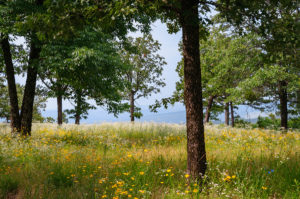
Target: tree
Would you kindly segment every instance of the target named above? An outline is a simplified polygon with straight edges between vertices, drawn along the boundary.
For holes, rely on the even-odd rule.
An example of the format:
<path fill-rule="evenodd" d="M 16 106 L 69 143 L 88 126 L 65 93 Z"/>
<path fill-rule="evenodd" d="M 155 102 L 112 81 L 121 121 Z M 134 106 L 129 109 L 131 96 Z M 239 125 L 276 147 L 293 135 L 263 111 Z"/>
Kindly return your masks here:
<path fill-rule="evenodd" d="M 0 12 L 1 18 L 0 22 L 1 32 L 1 45 L 6 66 L 6 71 L 9 89 L 9 93 L 12 110 L 12 127 L 18 132 L 22 132 L 23 135 L 30 135 L 31 131 L 33 103 L 35 94 L 35 89 L 42 45 L 56 38 L 60 38 L 67 39 L 76 36 L 76 32 L 89 24 L 97 27 L 101 27 L 103 31 L 117 37 L 124 37 L 129 30 L 136 30 L 134 21 L 143 23 L 145 28 L 149 27 L 150 18 L 141 14 L 137 15 L 135 9 L 129 13 L 127 8 L 123 13 L 123 7 L 116 5 L 110 8 L 111 1 L 105 0 L 94 2 L 84 1 L 76 2 L 68 0 L 66 1 L 51 1 L 37 0 L 33 1 L 25 0 L 17 0 L 15 1 L 7 1 L 1 2 Z M 30 48 L 24 97 L 22 103 L 21 112 L 19 114 L 16 88 L 14 75 L 15 71 L 10 50 L 9 38 L 9 34 L 21 36 L 24 36 L 29 44 Z M 117 1 L 112 3 L 119 4 Z"/>
<path fill-rule="evenodd" d="M 75 124 L 79 125 L 81 119 L 86 119 L 88 114 L 88 110 L 97 108 L 94 106 L 89 104 L 87 101 L 86 97 L 88 93 L 83 90 L 80 90 L 78 89 L 74 91 L 73 99 L 74 103 L 74 109 L 67 109 L 65 112 L 69 115 L 71 115 L 70 118 L 75 119 Z"/>
<path fill-rule="evenodd" d="M 288 112 L 288 97 L 290 88 L 294 87 L 295 78 L 291 79 L 289 78 L 295 74 L 299 74 L 299 58 L 297 49 L 299 46 L 299 23 L 298 19 L 300 14 L 299 9 L 299 5 L 297 1 L 289 0 L 279 0 L 275 1 L 250 1 L 246 2 L 228 1 L 220 1 L 220 4 L 224 5 L 222 9 L 221 16 L 244 32 L 254 32 L 260 36 L 263 43 L 263 49 L 265 53 L 265 62 L 264 69 L 262 68 L 256 77 L 257 81 L 259 76 L 276 77 L 278 80 L 276 84 L 276 94 L 279 99 L 280 107 L 281 127 L 287 130 Z M 262 80 L 261 82 L 268 84 L 267 82 Z M 274 86 L 274 78 L 272 81 Z M 263 73 L 267 73 L 264 76 Z"/>
<path fill-rule="evenodd" d="M 132 44 L 136 51 L 134 54 L 133 52 L 124 50 L 121 53 L 124 62 L 128 64 L 130 68 L 126 73 L 124 77 L 126 82 L 128 83 L 124 92 L 125 98 L 126 100 L 130 101 L 130 116 L 132 123 L 135 118 L 139 118 L 143 115 L 138 111 L 139 109 L 135 104 L 136 100 L 142 97 L 147 97 L 154 93 L 160 92 L 160 87 L 166 86 L 161 77 L 163 69 L 163 67 L 166 63 L 163 58 L 158 53 L 160 46 L 158 41 L 153 40 L 152 35 L 145 35 L 142 37 L 136 38 L 135 40 L 132 38 L 128 38 L 128 42 Z"/>
<path fill-rule="evenodd" d="M 150 14 L 153 13 L 161 17 L 162 21 L 167 23 L 170 32 L 175 32 L 182 28 L 182 33 L 184 65 L 184 99 L 186 110 L 187 142 L 187 172 L 191 175 L 191 179 L 201 180 L 201 176 L 204 175 L 207 167 L 204 135 L 203 116 L 202 88 L 201 81 L 201 73 L 199 51 L 199 38 L 205 37 L 206 33 L 205 25 L 206 25 L 208 21 L 205 15 L 210 9 L 209 2 L 200 2 L 196 0 L 183 1 L 185 0 L 167 1 L 162 0 L 160 1 L 138 1 L 139 4 L 143 3 L 148 9 Z M 199 11 L 202 15 L 199 19 Z"/>

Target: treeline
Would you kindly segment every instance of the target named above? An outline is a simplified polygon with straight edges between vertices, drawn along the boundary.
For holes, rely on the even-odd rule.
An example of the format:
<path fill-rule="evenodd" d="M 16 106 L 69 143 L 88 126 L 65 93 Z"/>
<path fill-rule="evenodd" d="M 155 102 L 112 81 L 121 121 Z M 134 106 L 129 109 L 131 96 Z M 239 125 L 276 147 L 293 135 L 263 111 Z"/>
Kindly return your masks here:
<path fill-rule="evenodd" d="M 181 47 L 183 59 L 177 70 L 181 76 L 181 81 L 177 83 L 177 90 L 173 97 L 163 100 L 163 105 L 175 101 L 181 101 L 185 103 L 187 119 L 187 171 L 193 179 L 201 179 L 207 167 L 204 137 L 203 114 L 203 102 L 206 106 L 206 122 L 219 110 L 215 107 L 226 110 L 227 122 L 229 118 L 229 108 L 232 114 L 235 106 L 244 103 L 254 104 L 268 100 L 275 102 L 280 101 L 281 126 L 287 129 L 288 108 L 291 104 L 291 98 L 295 99 L 299 83 L 299 3 L 293 0 L 257 1 L 240 1 L 222 0 L 210 1 L 188 0 L 159 0 L 155 1 L 139 0 L 124 0 L 120 1 L 102 0 L 88 0 L 84 1 L 62 0 L 55 1 L 47 0 L 5 0 L 0 2 L 1 60 L 1 72 L 5 73 L 8 90 L 10 109 L 10 118 L 13 132 L 26 136 L 30 135 L 38 80 L 43 82 L 47 95 L 57 98 L 58 106 L 58 123 L 62 124 L 62 99 L 71 99 L 75 106 L 74 110 L 69 110 L 78 124 L 89 108 L 95 108 L 86 100 L 94 99 L 96 104 L 105 108 L 111 113 L 116 115 L 123 111 L 130 111 L 132 120 L 141 115 L 135 104 L 135 100 L 159 91 L 159 87 L 164 85 L 160 75 L 165 61 L 157 53 L 159 46 L 149 35 L 134 41 L 126 37 L 128 32 L 140 30 L 147 35 L 151 28 L 150 24 L 158 19 L 167 24 L 169 33 L 182 31 L 182 43 Z M 26 80 L 21 100 L 19 100 L 15 74 L 24 74 Z M 12 41 L 15 37 L 24 37 L 28 48 L 13 45 Z M 219 14 L 215 22 L 210 16 L 212 10 Z M 129 103 L 124 103 L 125 98 Z M 298 109 L 293 109 L 298 114 Z"/>
<path fill-rule="evenodd" d="M 204 111 L 204 123 L 208 123 L 212 119 L 217 120 L 220 114 L 224 113 L 225 124 L 234 127 L 236 122 L 245 124 L 235 112 L 241 104 L 262 111 L 275 112 L 280 119 L 279 125 L 261 125 L 263 118 L 259 117 L 259 122 L 254 126 L 265 128 L 281 128 L 286 129 L 290 126 L 292 128 L 298 128 L 297 121 L 299 121 L 300 107 L 300 84 L 299 80 L 300 76 L 299 57 L 296 53 L 297 49 L 296 43 L 291 43 L 287 46 L 277 46 L 269 47 L 271 41 L 273 46 L 277 42 L 266 38 L 253 31 L 241 35 L 235 30 L 231 30 L 232 26 L 216 17 L 213 20 L 215 23 L 207 29 L 209 35 L 203 39 L 200 39 L 200 58 L 201 62 Z M 167 107 L 177 102 L 184 102 L 184 60 L 178 63 L 177 70 L 180 80 L 176 84 L 176 90 L 171 97 L 157 101 L 152 107 L 153 111 L 162 106 Z M 273 115 L 271 120 L 278 121 L 278 119 Z M 294 37 L 292 31 L 290 37 Z M 234 118 L 238 118 L 237 122 Z"/>

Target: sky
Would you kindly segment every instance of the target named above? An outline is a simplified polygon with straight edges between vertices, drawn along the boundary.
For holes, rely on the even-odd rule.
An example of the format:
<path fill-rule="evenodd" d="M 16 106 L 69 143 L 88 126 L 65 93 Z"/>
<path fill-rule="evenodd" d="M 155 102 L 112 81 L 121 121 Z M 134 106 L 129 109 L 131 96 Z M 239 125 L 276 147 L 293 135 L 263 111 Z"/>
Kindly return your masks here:
<path fill-rule="evenodd" d="M 155 102 L 155 100 L 159 100 L 166 97 L 170 97 L 175 89 L 175 84 L 179 79 L 178 75 L 175 70 L 178 62 L 182 59 L 180 54 L 178 45 L 181 39 L 181 31 L 175 34 L 168 34 L 166 25 L 161 23 L 160 21 L 156 21 L 152 26 L 152 30 L 151 33 L 154 39 L 158 41 L 161 45 L 161 50 L 160 48 L 159 54 L 164 57 L 167 63 L 164 67 L 163 71 L 162 76 L 165 80 L 166 86 L 162 88 L 160 93 L 151 95 L 150 97 L 137 100 L 136 105 L 141 107 L 142 111 L 145 116 L 153 115 L 153 113 L 150 113 L 147 107 Z M 113 115 L 107 113 L 102 107 L 99 107 L 95 110 L 90 111 L 90 119 L 84 121 L 87 123 L 93 122 L 110 121 L 124 121 L 129 120 L 129 114 L 127 113 L 121 114 L 118 118 L 114 118 Z M 241 106 L 237 112 L 242 118 L 252 119 L 256 118 L 260 115 L 265 116 L 268 114 L 259 112 L 248 107 Z M 47 106 L 45 111 L 43 113 L 44 116 L 50 116 L 56 119 L 56 111 L 57 107 L 56 100 L 57 99 L 51 98 L 47 100 Z M 168 110 L 160 109 L 159 113 L 178 112 L 183 112 L 185 109 L 183 105 L 179 103 L 175 105 L 168 108 Z M 69 101 L 65 100 L 63 103 L 63 109 L 69 109 L 73 108 Z M 20 77 L 19 75 L 16 79 L 18 83 L 25 84 L 25 77 Z M 134 33 L 130 33 L 129 36 L 136 37 L 143 36 L 139 31 Z M 24 39 L 20 38 L 15 43 L 24 43 Z M 220 120 L 223 120 L 224 115 L 220 115 Z M 92 117 L 99 117 L 98 120 L 91 118 Z"/>

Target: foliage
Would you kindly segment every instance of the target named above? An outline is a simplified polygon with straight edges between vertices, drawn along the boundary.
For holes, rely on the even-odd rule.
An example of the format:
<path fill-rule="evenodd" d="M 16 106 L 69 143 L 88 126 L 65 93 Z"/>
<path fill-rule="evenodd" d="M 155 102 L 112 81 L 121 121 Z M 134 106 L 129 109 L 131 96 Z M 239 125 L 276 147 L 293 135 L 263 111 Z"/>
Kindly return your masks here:
<path fill-rule="evenodd" d="M 35 99 L 33 107 L 33 121 L 43 123 L 45 119 L 42 115 L 41 111 L 45 109 L 46 107 L 46 102 L 48 97 L 46 95 L 41 89 L 37 88 L 36 93 Z M 0 109 L 1 111 L 0 118 L 4 118 L 10 120 L 10 105 L 8 93 L 8 89 L 6 85 L 3 85 L 0 89 Z M 21 104 L 23 97 L 24 90 L 24 86 L 22 86 L 19 84 L 17 84 L 19 108 L 21 108 Z"/>
<path fill-rule="evenodd" d="M 263 117 L 259 116 L 256 125 L 254 127 L 262 128 L 267 129 L 274 129 L 279 130 L 280 128 L 280 119 L 275 116 L 274 114 L 270 114 L 269 117 Z M 300 117 L 291 117 L 290 119 L 289 117 L 288 124 L 289 128 L 294 129 L 300 129 Z"/>
<path fill-rule="evenodd" d="M 151 96 L 151 94 L 160 92 L 160 87 L 166 86 L 162 78 L 161 78 L 163 67 L 166 63 L 163 57 L 158 54 L 161 45 L 153 39 L 151 35 L 144 35 L 143 37 L 139 37 L 135 39 L 130 37 L 127 42 L 131 44 L 133 49 L 125 50 L 125 49 L 120 52 L 124 63 L 126 63 L 129 67 L 128 71 L 124 74 L 125 84 L 124 96 L 127 101 L 133 101 L 131 106 L 134 106 L 134 117 L 140 118 L 142 115 L 138 107 L 133 103 L 137 100 L 142 97 L 147 97 Z"/>

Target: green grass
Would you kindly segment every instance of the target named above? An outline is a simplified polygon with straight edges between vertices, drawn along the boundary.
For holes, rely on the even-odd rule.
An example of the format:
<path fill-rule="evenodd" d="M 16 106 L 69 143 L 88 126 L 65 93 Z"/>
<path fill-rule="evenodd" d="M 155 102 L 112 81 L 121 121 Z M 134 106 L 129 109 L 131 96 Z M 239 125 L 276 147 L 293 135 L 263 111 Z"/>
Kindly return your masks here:
<path fill-rule="evenodd" d="M 186 134 L 184 125 L 150 124 L 140 124 L 119 123 L 117 124 L 87 125 L 76 126 L 72 125 L 66 125 L 59 127 L 49 124 L 45 125 L 39 124 L 34 124 L 32 136 L 26 139 L 10 136 L 9 127 L 0 124 L 0 198 L 126 198 L 257 198 L 299 198 L 300 192 L 300 132 L 281 133 L 276 131 L 236 129 L 214 126 L 206 126 L 206 144 L 208 163 L 208 168 L 200 193 L 197 184 L 188 182 L 186 174 Z"/>

